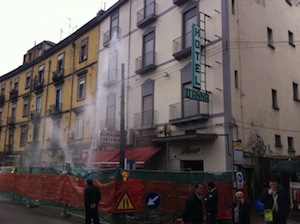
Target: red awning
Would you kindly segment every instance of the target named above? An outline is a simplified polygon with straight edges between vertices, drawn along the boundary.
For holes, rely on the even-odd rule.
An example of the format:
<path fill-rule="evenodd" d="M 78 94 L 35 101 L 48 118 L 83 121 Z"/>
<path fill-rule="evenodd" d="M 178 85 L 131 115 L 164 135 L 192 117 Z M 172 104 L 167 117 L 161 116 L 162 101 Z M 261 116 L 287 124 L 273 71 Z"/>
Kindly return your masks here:
<path fill-rule="evenodd" d="M 118 150 L 101 150 L 99 151 L 94 152 L 91 158 L 91 161 L 87 162 L 88 158 L 88 156 L 83 159 L 82 162 L 82 163 L 86 164 L 90 164 L 94 165 L 98 167 L 114 167 L 116 166 L 109 163 L 109 162 L 120 153 L 119 152 Z"/>
<path fill-rule="evenodd" d="M 147 160 L 149 159 L 160 150 L 160 148 L 151 146 L 146 146 L 148 147 L 140 147 L 125 149 L 125 158 L 127 158 L 135 160 L 136 164 L 136 167 L 142 168 Z M 118 155 L 114 157 L 111 161 L 112 162 L 119 162 L 119 152 Z"/>
<path fill-rule="evenodd" d="M 119 166 L 119 160 L 120 158 L 119 149 L 114 149 L 116 150 L 101 150 L 94 153 L 92 157 L 92 161 L 88 163 L 98 167 L 115 167 Z M 160 149 L 161 148 L 150 146 L 147 147 L 140 147 L 125 149 L 125 158 L 133 159 L 136 163 L 136 167 L 140 168 L 144 167 L 145 162 L 155 155 Z M 82 163 L 87 163 L 87 157 L 82 160 Z"/>

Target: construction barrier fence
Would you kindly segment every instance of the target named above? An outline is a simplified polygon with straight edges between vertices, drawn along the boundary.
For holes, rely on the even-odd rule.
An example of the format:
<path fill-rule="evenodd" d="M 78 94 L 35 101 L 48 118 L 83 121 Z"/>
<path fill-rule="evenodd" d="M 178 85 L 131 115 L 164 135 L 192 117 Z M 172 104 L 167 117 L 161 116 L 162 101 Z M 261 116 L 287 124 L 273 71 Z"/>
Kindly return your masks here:
<path fill-rule="evenodd" d="M 70 211 L 83 213 L 84 209 L 83 192 L 86 185 L 85 181 L 86 177 L 91 176 L 94 178 L 94 184 L 100 187 L 102 198 L 99 208 L 100 216 L 108 221 L 108 223 L 119 222 L 118 219 L 127 220 L 126 223 L 147 223 L 149 220 L 152 223 L 175 223 L 176 219 L 180 218 L 187 198 L 192 192 L 194 184 L 199 182 L 204 184 L 205 188 L 203 193 L 207 193 L 207 181 L 214 181 L 219 191 L 219 210 L 218 219 L 225 220 L 231 219 L 231 214 L 229 208 L 231 208 L 233 197 L 233 172 L 217 173 L 191 172 L 173 172 L 142 170 L 133 170 L 127 171 L 129 175 L 125 183 L 121 175 L 122 171 L 118 169 L 109 169 L 90 172 L 82 170 L 68 173 L 53 169 L 37 168 L 32 168 L 26 169 L 2 170 L 0 174 L 0 195 L 8 197 L 22 204 L 49 205 L 62 206 Z"/>

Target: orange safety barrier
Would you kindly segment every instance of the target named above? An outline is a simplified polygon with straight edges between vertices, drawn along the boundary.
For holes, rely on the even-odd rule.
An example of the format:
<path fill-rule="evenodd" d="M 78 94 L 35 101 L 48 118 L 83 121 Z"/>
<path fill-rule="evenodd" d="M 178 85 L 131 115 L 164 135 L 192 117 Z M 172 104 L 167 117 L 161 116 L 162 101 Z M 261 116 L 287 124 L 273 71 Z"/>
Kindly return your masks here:
<path fill-rule="evenodd" d="M 155 210 L 159 212 L 171 212 L 180 211 L 184 208 L 186 200 L 193 190 L 191 185 L 177 184 L 171 181 L 167 181 L 145 180 L 137 178 L 130 178 L 125 183 L 120 179 L 107 183 L 102 183 L 96 179 L 94 181 L 95 185 L 99 186 L 102 193 L 102 199 L 100 203 L 99 210 L 102 214 L 110 215 L 114 213 L 125 212 L 142 212 L 148 210 L 145 200 L 146 195 L 150 192 L 156 192 L 161 198 L 160 204 Z M 0 192 L 4 192 L 13 193 L 17 195 L 43 201 L 49 201 L 61 204 L 65 204 L 72 207 L 82 209 L 84 208 L 83 193 L 85 185 L 85 179 L 66 174 L 41 174 L 33 173 L 29 174 L 15 173 L 0 173 Z M 220 197 L 219 210 L 219 219 L 231 219 L 231 213 L 229 209 L 232 204 L 232 194 L 231 181 L 222 181 L 216 182 Z M 204 194 L 208 193 L 205 185 Z"/>

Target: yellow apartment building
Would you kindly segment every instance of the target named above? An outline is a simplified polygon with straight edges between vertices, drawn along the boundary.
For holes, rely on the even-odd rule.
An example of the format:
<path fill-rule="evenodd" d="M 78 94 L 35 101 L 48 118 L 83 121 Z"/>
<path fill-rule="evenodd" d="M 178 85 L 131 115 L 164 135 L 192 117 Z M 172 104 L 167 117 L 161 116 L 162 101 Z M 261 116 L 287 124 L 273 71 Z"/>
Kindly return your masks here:
<path fill-rule="evenodd" d="M 89 149 L 94 126 L 93 117 L 93 109 L 96 93 L 96 89 L 99 30 L 99 22 L 104 11 L 100 11 L 95 17 L 69 36 L 57 44 L 48 41 L 44 41 L 30 49 L 24 56 L 23 64 L 12 71 L 0 77 L 0 166 L 45 166 L 62 167 L 67 163 L 82 160 L 82 152 Z"/>

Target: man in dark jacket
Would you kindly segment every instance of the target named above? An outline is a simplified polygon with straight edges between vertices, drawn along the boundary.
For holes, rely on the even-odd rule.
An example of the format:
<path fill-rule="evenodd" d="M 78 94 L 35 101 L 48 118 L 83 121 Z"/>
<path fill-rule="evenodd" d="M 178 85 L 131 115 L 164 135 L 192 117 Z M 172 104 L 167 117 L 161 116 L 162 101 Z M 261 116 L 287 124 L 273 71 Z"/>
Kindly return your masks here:
<path fill-rule="evenodd" d="M 208 192 L 204 200 L 206 212 L 206 223 L 209 224 L 216 224 L 217 215 L 218 209 L 218 203 L 219 199 L 218 192 L 217 188 L 215 187 L 215 183 L 210 181 L 209 183 L 208 181 Z"/>
<path fill-rule="evenodd" d="M 94 181 L 90 178 L 86 179 L 87 186 L 86 187 L 84 190 L 84 194 L 85 212 L 85 223 L 87 224 L 91 224 L 91 219 L 93 219 L 93 224 L 99 224 L 98 205 L 101 199 L 101 193 L 99 187 L 94 185 L 93 182 Z"/>
<path fill-rule="evenodd" d="M 194 185 L 194 191 L 190 197 L 186 200 L 186 205 L 183 211 L 183 215 L 182 216 L 184 224 L 202 224 L 203 220 L 203 203 L 202 201 L 203 185 L 199 183 L 198 183 Z"/>
<path fill-rule="evenodd" d="M 269 182 L 269 187 L 263 190 L 261 194 L 261 201 L 264 203 L 265 209 L 272 209 L 274 204 L 273 217 L 273 224 L 286 224 L 289 207 L 289 201 L 287 193 L 280 187 L 279 187 L 276 179 L 270 179 Z"/>

